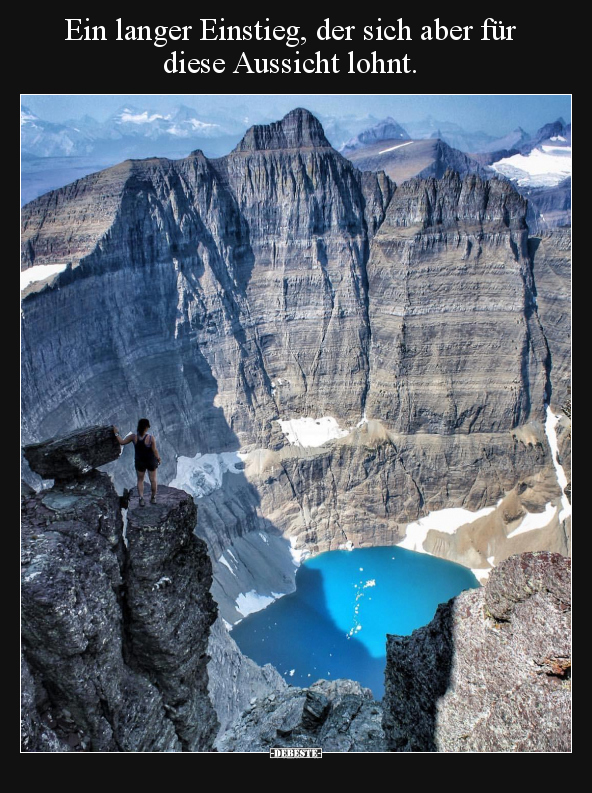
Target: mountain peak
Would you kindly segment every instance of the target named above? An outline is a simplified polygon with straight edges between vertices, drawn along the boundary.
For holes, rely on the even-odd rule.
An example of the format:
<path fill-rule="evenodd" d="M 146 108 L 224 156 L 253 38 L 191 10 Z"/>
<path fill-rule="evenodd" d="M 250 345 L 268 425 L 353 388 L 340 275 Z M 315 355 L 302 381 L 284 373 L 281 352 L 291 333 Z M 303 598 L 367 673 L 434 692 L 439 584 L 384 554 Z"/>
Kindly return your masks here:
<path fill-rule="evenodd" d="M 382 141 L 399 140 L 410 140 L 410 137 L 406 130 L 394 119 L 390 115 L 364 131 L 348 141 L 341 149 L 342 153 L 354 151 L 368 145 Z"/>
<path fill-rule="evenodd" d="M 27 107 L 22 104 L 20 109 L 21 115 L 21 126 L 28 121 L 39 121 L 39 118 Z"/>
<path fill-rule="evenodd" d="M 247 131 L 235 151 L 246 151 L 301 148 L 315 148 L 332 147 L 325 135 L 322 125 L 314 115 L 304 108 L 296 108 L 288 113 L 282 120 L 268 125 L 255 125 Z"/>

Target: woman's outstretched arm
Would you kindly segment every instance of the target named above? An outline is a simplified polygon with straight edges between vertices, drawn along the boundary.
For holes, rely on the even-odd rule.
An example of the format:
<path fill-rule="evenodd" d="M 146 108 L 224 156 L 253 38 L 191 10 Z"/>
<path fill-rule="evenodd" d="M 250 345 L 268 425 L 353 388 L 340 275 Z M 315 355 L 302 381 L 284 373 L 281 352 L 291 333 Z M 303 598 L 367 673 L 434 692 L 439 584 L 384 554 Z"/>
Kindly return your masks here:
<path fill-rule="evenodd" d="M 119 441 L 120 445 L 125 445 L 133 441 L 134 437 L 133 433 L 129 435 L 124 439 L 119 435 L 118 429 L 117 427 L 113 425 L 113 429 L 117 440 Z"/>

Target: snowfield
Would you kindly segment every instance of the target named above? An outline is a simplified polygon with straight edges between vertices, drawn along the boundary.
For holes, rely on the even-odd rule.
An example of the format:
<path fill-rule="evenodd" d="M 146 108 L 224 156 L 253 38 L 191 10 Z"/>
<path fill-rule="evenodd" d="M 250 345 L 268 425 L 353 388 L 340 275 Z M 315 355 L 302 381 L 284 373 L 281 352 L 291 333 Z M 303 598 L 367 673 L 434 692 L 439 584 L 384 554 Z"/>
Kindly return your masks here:
<path fill-rule="evenodd" d="M 539 148 L 534 149 L 527 155 L 517 154 L 511 157 L 500 160 L 490 166 L 496 171 L 523 186 L 539 187 L 544 186 L 555 186 L 571 175 L 571 146 L 554 146 L 544 145 Z"/>
<path fill-rule="evenodd" d="M 177 460 L 177 472 L 175 478 L 168 484 L 172 487 L 184 490 L 196 498 L 201 498 L 222 486 L 223 477 L 226 472 L 237 474 L 241 472 L 243 464 L 242 458 L 247 455 L 242 455 L 238 452 L 223 452 L 221 453 L 204 454 L 198 453 L 192 458 L 181 456 Z"/>
<path fill-rule="evenodd" d="M 319 447 L 331 440 L 349 435 L 349 430 L 342 430 L 339 426 L 337 420 L 329 415 L 317 419 L 309 417 L 287 420 L 278 420 L 282 431 L 286 436 L 290 444 L 305 447 Z"/>
<path fill-rule="evenodd" d="M 423 546 L 429 530 L 435 530 L 450 534 L 454 534 L 459 527 L 465 524 L 470 523 L 493 512 L 496 507 L 487 507 L 475 512 L 462 508 L 452 508 L 435 511 L 415 522 L 408 524 L 405 538 L 397 545 L 410 550 L 425 553 Z"/>
<path fill-rule="evenodd" d="M 67 266 L 67 262 L 62 264 L 44 265 L 36 265 L 21 272 L 21 290 L 22 290 L 32 283 L 43 280 L 49 277 L 65 270 Z"/>

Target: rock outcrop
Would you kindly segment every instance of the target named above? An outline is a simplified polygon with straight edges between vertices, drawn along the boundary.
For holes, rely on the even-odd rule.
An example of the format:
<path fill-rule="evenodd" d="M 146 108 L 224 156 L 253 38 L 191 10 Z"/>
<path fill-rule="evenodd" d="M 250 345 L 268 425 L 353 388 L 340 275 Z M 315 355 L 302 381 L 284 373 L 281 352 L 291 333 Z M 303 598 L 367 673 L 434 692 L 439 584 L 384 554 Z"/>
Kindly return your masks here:
<path fill-rule="evenodd" d="M 48 441 L 27 446 L 24 453 L 31 469 L 43 478 L 68 479 L 79 476 L 114 460 L 120 456 L 121 447 L 114 434 L 111 426 L 92 426 Z"/>
<path fill-rule="evenodd" d="M 171 488 L 160 488 L 157 504 L 139 508 L 137 497 L 130 500 L 125 528 L 121 502 L 107 474 L 92 470 L 68 479 L 62 474 L 52 489 L 23 493 L 22 524 L 22 643 L 25 662 L 23 677 L 23 747 L 28 751 L 86 750 L 91 751 L 211 751 L 218 724 L 207 691 L 206 649 L 210 626 L 216 618 L 216 607 L 210 595 L 211 567 L 204 543 L 195 536 L 196 506 L 189 495 Z M 81 448 L 84 442 L 95 448 L 77 456 L 85 460 L 101 460 L 114 454 L 110 428 L 98 428 L 49 443 L 53 448 Z M 48 454 L 42 462 L 52 472 Z"/>
<path fill-rule="evenodd" d="M 252 701 L 239 721 L 223 735 L 218 744 L 220 752 L 268 752 L 273 747 L 321 748 L 328 752 L 380 752 L 387 751 L 382 725 L 382 709 L 380 703 L 374 701 L 369 690 L 350 680 L 318 681 L 308 689 L 289 688 Z"/>
<path fill-rule="evenodd" d="M 570 702 L 571 630 L 570 560 L 558 554 L 540 552 L 513 556 L 496 567 L 484 588 L 464 592 L 439 608 L 430 624 L 413 632 L 410 637 L 388 636 L 384 708 L 384 729 L 390 751 L 489 752 L 570 752 L 571 714 Z"/>

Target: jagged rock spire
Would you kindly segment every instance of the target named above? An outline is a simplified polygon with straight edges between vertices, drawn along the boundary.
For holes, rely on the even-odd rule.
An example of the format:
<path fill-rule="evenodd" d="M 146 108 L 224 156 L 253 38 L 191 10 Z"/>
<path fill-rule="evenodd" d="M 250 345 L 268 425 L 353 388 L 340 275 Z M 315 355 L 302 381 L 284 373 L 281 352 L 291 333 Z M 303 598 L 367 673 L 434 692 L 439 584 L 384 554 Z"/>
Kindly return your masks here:
<path fill-rule="evenodd" d="M 268 125 L 255 125 L 249 129 L 234 151 L 244 151 L 319 147 L 323 148 L 331 146 L 324 133 L 323 127 L 316 117 L 306 109 L 296 108 L 288 113 L 282 120 Z"/>

